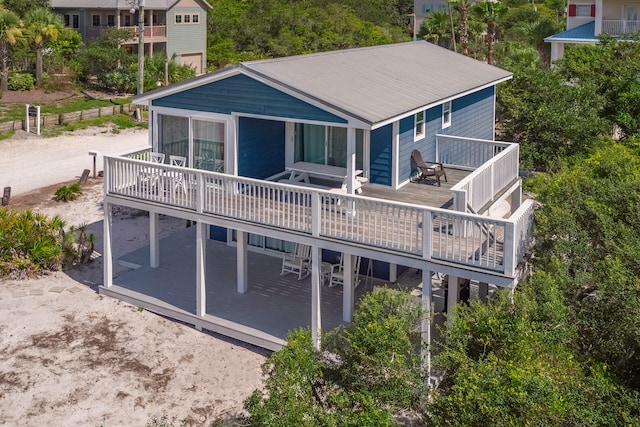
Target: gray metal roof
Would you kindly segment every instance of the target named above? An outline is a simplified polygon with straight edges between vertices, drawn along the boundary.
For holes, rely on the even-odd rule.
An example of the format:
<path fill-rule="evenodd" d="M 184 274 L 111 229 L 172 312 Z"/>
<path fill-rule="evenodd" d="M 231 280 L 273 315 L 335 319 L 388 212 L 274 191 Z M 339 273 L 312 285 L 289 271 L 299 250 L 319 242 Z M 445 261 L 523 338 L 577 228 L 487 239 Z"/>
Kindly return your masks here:
<path fill-rule="evenodd" d="M 133 1 L 127 0 L 51 0 L 50 3 L 52 8 L 59 8 L 104 9 L 112 9 L 127 10 L 131 8 L 133 3 L 137 4 L 137 0 Z M 168 10 L 181 0 L 145 0 L 144 8 L 160 10 Z M 205 6 L 212 8 L 206 0 L 202 0 L 201 3 Z"/>
<path fill-rule="evenodd" d="M 238 72 L 261 79 L 275 87 L 285 88 L 303 98 L 310 99 L 326 107 L 373 126 L 414 112 L 419 110 L 511 78 L 512 73 L 426 42 L 421 41 L 351 49 L 242 63 L 134 97 L 134 102 L 143 104 L 150 100 L 193 88 L 221 79 Z"/>
<path fill-rule="evenodd" d="M 375 124 L 431 104 L 510 78 L 512 73 L 426 42 L 403 43 L 361 48 L 243 63 L 243 67 L 268 79 L 281 84 L 371 124 Z"/>

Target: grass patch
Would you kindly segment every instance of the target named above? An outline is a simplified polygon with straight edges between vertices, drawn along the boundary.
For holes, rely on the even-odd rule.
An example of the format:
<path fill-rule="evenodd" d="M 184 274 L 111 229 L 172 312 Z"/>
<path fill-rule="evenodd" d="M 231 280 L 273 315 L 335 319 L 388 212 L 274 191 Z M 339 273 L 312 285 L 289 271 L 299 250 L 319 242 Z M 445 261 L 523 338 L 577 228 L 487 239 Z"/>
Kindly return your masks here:
<path fill-rule="evenodd" d="M 117 115 L 100 117 L 43 129 L 43 136 L 48 137 L 58 136 L 66 132 L 73 132 L 73 131 L 86 129 L 90 127 L 106 127 L 110 125 L 112 126 L 109 132 L 116 134 L 125 129 L 134 128 L 148 129 L 148 124 L 146 121 L 138 122 L 129 114 L 119 114 Z"/>
<path fill-rule="evenodd" d="M 131 102 L 131 98 L 120 98 L 111 100 L 99 99 L 94 99 L 86 97 L 79 97 L 62 101 L 49 105 L 42 103 L 35 103 L 31 105 L 41 105 L 41 114 L 60 114 L 102 107 L 127 104 Z M 0 108 L 0 121 L 8 121 L 24 119 L 25 115 L 25 104 L 15 104 L 13 105 L 6 105 Z"/>
<path fill-rule="evenodd" d="M 15 131 L 11 130 L 12 131 L 3 132 L 5 133 L 0 133 L 0 140 L 3 140 L 8 139 L 14 135 L 15 133 Z"/>

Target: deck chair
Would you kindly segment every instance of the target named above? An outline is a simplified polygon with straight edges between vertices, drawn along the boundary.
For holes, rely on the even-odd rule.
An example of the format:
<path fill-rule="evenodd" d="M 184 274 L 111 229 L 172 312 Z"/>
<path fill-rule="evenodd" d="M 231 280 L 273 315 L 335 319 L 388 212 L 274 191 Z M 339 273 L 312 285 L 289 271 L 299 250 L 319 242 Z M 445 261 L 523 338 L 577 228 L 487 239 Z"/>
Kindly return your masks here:
<path fill-rule="evenodd" d="M 420 151 L 416 149 L 412 153 L 412 158 L 415 163 L 419 173 L 418 176 L 418 183 L 427 178 L 428 177 L 434 177 L 439 187 L 441 185 L 440 178 L 442 175 L 447 183 L 446 173 L 443 167 L 442 163 L 429 161 L 430 162 L 424 162 L 421 155 Z"/>
<path fill-rule="evenodd" d="M 344 285 L 345 276 L 344 265 L 344 258 L 345 254 L 343 252 L 340 257 L 340 261 L 339 264 L 333 264 L 329 283 L 329 287 L 332 287 L 340 285 Z M 360 260 L 360 256 L 355 256 L 355 262 L 352 263 L 353 270 L 353 274 L 354 288 L 358 286 L 360 282 L 359 276 Z M 352 255 L 347 254 L 348 257 Z"/>
<path fill-rule="evenodd" d="M 165 158 L 165 154 L 163 153 L 151 152 L 150 155 L 150 161 L 154 163 L 164 163 Z"/>
<path fill-rule="evenodd" d="M 296 245 L 294 253 L 284 255 L 282 265 L 281 275 L 289 273 L 298 274 L 298 281 L 310 274 L 311 252 L 311 246 L 298 243 Z"/>
<path fill-rule="evenodd" d="M 185 195 L 187 191 L 185 176 L 183 173 L 175 173 L 172 177 L 173 187 L 173 191 L 181 189 Z M 173 166 L 186 167 L 186 157 L 174 155 L 169 156 L 170 165 Z"/>

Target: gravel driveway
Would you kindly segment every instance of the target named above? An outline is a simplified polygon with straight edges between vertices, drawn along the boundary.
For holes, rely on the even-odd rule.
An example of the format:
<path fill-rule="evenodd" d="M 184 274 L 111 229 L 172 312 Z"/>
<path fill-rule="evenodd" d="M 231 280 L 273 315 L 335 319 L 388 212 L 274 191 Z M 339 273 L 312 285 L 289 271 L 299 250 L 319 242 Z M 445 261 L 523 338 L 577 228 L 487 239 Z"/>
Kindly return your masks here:
<path fill-rule="evenodd" d="M 97 159 L 97 171 L 103 170 L 103 154 L 119 154 L 149 145 L 148 129 L 130 129 L 114 134 L 105 128 L 93 128 L 51 138 L 40 137 L 20 131 L 9 140 L 0 141 L 0 191 L 5 187 L 10 186 L 12 196 L 21 194 L 50 185 L 69 181 L 79 178 L 83 170 L 93 168 L 92 157 L 88 154 L 90 150 L 97 150 L 100 154 Z"/>

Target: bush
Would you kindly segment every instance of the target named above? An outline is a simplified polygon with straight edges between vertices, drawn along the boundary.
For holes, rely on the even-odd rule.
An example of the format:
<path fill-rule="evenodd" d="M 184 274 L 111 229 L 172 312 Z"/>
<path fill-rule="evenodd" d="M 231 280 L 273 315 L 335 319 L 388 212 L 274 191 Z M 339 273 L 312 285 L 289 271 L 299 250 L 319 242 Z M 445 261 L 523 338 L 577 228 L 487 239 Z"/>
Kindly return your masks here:
<path fill-rule="evenodd" d="M 35 79 L 31 74 L 25 73 L 10 73 L 8 77 L 8 86 L 9 90 L 17 91 L 30 90 L 34 87 Z"/>
<path fill-rule="evenodd" d="M 77 199 L 78 196 L 82 194 L 82 191 L 78 183 L 70 185 L 61 187 L 56 190 L 54 197 L 54 201 L 62 201 L 66 202 L 71 201 Z"/>
<path fill-rule="evenodd" d="M 115 70 L 99 76 L 98 79 L 101 85 L 106 88 L 109 89 L 124 93 L 134 93 L 137 85 L 137 73 L 135 69 L 127 68 Z"/>

